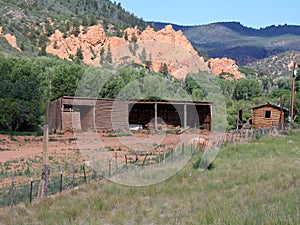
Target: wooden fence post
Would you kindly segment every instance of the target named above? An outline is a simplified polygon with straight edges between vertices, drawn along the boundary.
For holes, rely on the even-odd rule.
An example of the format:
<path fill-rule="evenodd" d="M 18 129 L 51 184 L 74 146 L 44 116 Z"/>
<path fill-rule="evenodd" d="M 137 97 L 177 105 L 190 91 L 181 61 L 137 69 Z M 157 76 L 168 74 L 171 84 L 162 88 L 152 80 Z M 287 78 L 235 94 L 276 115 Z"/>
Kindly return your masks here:
<path fill-rule="evenodd" d="M 116 171 L 116 174 L 118 174 L 118 165 L 117 156 L 117 152 L 115 152 L 115 165 L 116 169 L 115 167 Z"/>
<path fill-rule="evenodd" d="M 161 161 L 160 154 L 160 149 L 159 147 L 158 158 L 158 162 L 160 165 Z"/>
<path fill-rule="evenodd" d="M 32 203 L 32 199 L 33 189 L 33 180 L 31 176 L 30 183 L 30 203 Z"/>
<path fill-rule="evenodd" d="M 87 183 L 87 180 L 85 167 L 85 163 L 83 163 L 83 172 L 84 178 L 84 182 Z"/>
<path fill-rule="evenodd" d="M 10 205 L 9 205 L 11 209 L 13 207 L 15 194 L 15 190 L 14 177 L 14 173 L 12 173 L 11 180 L 11 186 L 10 201 Z"/>
<path fill-rule="evenodd" d="M 75 184 L 75 161 L 73 161 L 72 164 L 72 187 L 74 190 Z"/>
<path fill-rule="evenodd" d="M 125 155 L 124 158 L 125 156 L 126 169 L 128 169 L 128 161 L 126 153 Z"/>
<path fill-rule="evenodd" d="M 43 163 L 42 175 L 39 187 L 38 196 L 39 197 L 44 197 L 48 195 L 48 186 L 50 174 L 50 168 L 48 164 L 48 151 L 49 133 L 49 126 L 47 125 L 44 126 L 44 130 L 43 143 L 44 141 L 43 150 Z"/>
<path fill-rule="evenodd" d="M 109 159 L 109 177 L 111 177 L 111 159 Z"/>
<path fill-rule="evenodd" d="M 93 158 L 92 167 L 92 171 L 93 169 L 92 174 L 92 179 L 95 180 L 97 179 L 97 175 L 95 167 L 95 161 Z"/>
<path fill-rule="evenodd" d="M 63 183 L 63 172 L 61 169 L 60 174 L 60 194 L 62 191 L 62 189 L 63 185 L 62 187 Z"/>
<path fill-rule="evenodd" d="M 144 166 L 146 159 L 148 155 L 148 152 L 147 152 L 144 158 L 142 166 L 143 165 Z"/>

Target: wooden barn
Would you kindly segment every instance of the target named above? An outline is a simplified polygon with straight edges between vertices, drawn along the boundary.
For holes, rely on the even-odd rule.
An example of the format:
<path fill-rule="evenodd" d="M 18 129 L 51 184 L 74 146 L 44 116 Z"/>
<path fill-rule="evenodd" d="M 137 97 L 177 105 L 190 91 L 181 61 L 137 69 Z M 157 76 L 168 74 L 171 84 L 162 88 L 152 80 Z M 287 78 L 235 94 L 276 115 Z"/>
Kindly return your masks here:
<path fill-rule="evenodd" d="M 212 127 L 212 103 L 208 102 L 178 101 L 171 101 L 131 100 L 109 99 L 96 99 L 80 97 L 63 96 L 54 100 L 47 105 L 46 114 L 46 122 L 49 126 L 49 130 L 66 130 L 70 129 L 83 130 L 112 129 L 129 129 L 130 126 L 139 126 L 143 128 L 148 128 L 152 126 L 157 129 L 161 123 L 167 126 L 185 128 L 190 127 L 204 129 L 210 131 Z"/>

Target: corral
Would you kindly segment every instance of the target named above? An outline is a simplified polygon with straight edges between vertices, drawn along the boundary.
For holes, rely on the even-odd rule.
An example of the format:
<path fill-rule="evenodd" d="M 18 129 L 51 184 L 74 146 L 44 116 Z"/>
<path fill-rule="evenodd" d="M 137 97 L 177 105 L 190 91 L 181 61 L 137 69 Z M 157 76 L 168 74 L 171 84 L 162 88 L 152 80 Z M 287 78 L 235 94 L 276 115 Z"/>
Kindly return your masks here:
<path fill-rule="evenodd" d="M 151 100 L 132 100 L 110 99 L 96 99 L 80 97 L 63 96 L 54 100 L 47 105 L 46 116 L 46 122 L 49 126 L 49 130 L 64 130 L 68 129 L 87 130 L 110 129 L 129 129 L 130 126 L 139 126 L 143 129 L 148 129 L 152 126 L 153 128 L 158 129 L 163 125 L 170 127 L 175 127 L 186 128 L 191 127 L 211 131 L 212 121 L 212 104 L 211 102 L 162 100 L 157 101 Z"/>

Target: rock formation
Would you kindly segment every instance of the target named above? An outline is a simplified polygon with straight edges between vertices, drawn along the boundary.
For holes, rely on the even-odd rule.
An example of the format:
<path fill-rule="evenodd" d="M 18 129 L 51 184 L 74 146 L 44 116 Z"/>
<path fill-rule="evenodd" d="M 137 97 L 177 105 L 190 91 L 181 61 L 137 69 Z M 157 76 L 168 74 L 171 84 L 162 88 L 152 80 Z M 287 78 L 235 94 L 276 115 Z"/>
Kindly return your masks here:
<path fill-rule="evenodd" d="M 207 65 L 210 69 L 213 74 L 217 76 L 219 75 L 223 75 L 225 79 L 226 79 L 230 80 L 243 78 L 244 76 L 238 69 L 238 67 L 235 61 L 231 59 L 225 58 L 212 58 L 207 61 Z"/>
<path fill-rule="evenodd" d="M 57 56 L 64 59 L 69 59 L 75 56 L 79 48 L 82 53 L 84 63 L 97 66 L 101 66 L 102 61 L 107 59 L 107 54 L 111 54 L 111 58 L 110 63 L 116 66 L 124 64 L 136 63 L 142 65 L 151 64 L 151 68 L 155 71 L 159 71 L 162 64 L 166 64 L 169 72 L 175 77 L 181 79 L 185 79 L 187 73 L 196 73 L 200 70 L 208 71 L 209 70 L 202 57 L 199 56 L 196 51 L 181 31 L 176 31 L 169 25 L 157 32 L 149 26 L 142 32 L 136 28 L 129 28 L 124 31 L 123 37 L 107 37 L 101 24 L 86 28 L 80 27 L 80 32 L 77 38 L 73 35 L 66 37 L 58 30 L 50 37 L 50 42 L 46 48 L 46 52 Z"/>
<path fill-rule="evenodd" d="M 14 35 L 8 34 L 3 34 L 3 29 L 4 28 L 0 27 L 0 37 L 4 37 L 10 45 L 14 48 L 18 49 L 20 51 L 22 50 L 17 46 L 16 37 Z"/>

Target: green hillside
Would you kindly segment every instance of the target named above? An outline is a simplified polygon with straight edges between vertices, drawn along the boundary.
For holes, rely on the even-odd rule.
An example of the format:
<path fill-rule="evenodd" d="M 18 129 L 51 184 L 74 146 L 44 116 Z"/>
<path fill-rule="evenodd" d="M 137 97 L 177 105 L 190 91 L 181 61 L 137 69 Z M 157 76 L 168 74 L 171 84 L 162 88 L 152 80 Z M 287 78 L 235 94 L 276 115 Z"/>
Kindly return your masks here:
<path fill-rule="evenodd" d="M 290 25 L 269 26 L 269 27 L 259 29 L 249 28 L 244 26 L 237 22 L 221 22 L 204 25 L 194 26 L 184 26 L 172 25 L 177 30 L 182 30 L 186 36 L 193 45 L 196 48 L 201 52 L 207 52 L 210 58 L 224 57 L 231 58 L 237 61 L 241 66 L 251 62 L 266 58 L 271 55 L 275 55 L 282 52 L 290 50 L 294 50 L 298 51 L 300 48 L 300 26 Z M 164 27 L 164 23 L 148 22 L 159 28 Z"/>
<path fill-rule="evenodd" d="M 0 209 L 0 221 L 4 224 L 93 224 L 207 224 L 260 224 L 298 224 L 300 220 L 299 208 L 300 184 L 300 171 L 299 167 L 300 149 L 300 133 L 296 132 L 283 137 L 276 138 L 266 137 L 257 141 L 241 146 L 233 146 L 222 149 L 214 162 L 214 168 L 201 172 L 192 167 L 199 155 L 195 155 L 183 169 L 171 178 L 161 183 L 144 187 L 130 187 L 104 181 L 97 183 L 91 182 L 78 190 L 73 190 L 39 202 L 34 202 L 31 207 L 27 202 L 11 209 Z"/>
<path fill-rule="evenodd" d="M 88 26 L 96 24 L 101 21 L 108 35 L 121 35 L 120 30 L 129 27 L 137 26 L 142 29 L 146 27 L 146 23 L 141 19 L 138 18 L 131 13 L 125 11 L 120 4 L 114 3 L 108 0 L 87 0 L 83 1 L 77 0 L 26 0 L 0 0 L 0 12 L 1 16 L 0 21 L 0 26 L 3 26 L 4 33 L 10 33 L 16 35 L 18 43 L 18 46 L 22 46 L 23 50 L 36 55 L 38 51 L 35 46 L 42 47 L 56 28 L 68 35 L 71 32 L 75 33 L 79 25 Z"/>

